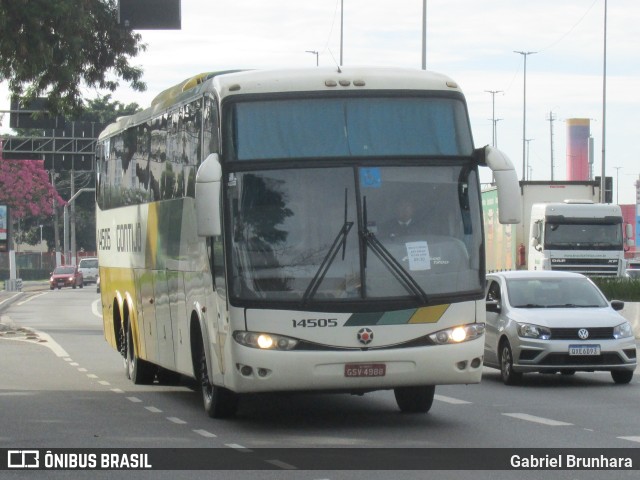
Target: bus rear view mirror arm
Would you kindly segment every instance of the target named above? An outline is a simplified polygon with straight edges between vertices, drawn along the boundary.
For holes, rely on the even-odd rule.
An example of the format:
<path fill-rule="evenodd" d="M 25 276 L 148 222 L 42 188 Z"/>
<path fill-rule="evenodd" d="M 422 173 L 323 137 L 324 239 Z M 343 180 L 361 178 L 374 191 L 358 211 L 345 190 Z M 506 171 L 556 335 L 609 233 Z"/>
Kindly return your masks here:
<path fill-rule="evenodd" d="M 522 215 L 521 198 L 517 176 L 514 166 L 507 156 L 499 150 L 490 146 L 486 146 L 475 150 L 474 155 L 480 165 L 486 165 L 492 170 L 498 193 L 499 213 L 499 221 L 503 224 L 517 224 L 521 222 Z"/>
<path fill-rule="evenodd" d="M 221 232 L 220 199 L 220 195 L 222 172 L 218 154 L 214 153 L 207 157 L 198 169 L 196 177 L 195 196 L 195 202 L 197 226 L 199 236 L 219 236 Z"/>

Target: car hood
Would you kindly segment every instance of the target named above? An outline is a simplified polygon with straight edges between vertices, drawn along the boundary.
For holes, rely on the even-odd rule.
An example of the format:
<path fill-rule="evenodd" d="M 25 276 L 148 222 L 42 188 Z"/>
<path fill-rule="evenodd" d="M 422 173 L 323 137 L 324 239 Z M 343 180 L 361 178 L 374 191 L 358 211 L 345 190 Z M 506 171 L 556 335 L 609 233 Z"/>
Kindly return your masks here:
<path fill-rule="evenodd" d="M 520 323 L 528 323 L 553 328 L 614 327 L 624 322 L 625 318 L 611 308 L 607 307 L 605 308 L 546 308 L 514 309 L 509 311 L 509 317 L 513 320 Z"/>

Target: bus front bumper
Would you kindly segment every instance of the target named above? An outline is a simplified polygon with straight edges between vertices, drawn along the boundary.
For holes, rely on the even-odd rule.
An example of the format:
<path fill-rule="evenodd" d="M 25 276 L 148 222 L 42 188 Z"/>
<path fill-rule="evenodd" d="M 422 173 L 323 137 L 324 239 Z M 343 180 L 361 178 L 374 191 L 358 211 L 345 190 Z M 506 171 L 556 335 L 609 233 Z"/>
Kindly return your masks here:
<path fill-rule="evenodd" d="M 224 376 L 225 387 L 238 393 L 277 391 L 338 391 L 353 392 L 379 390 L 405 386 L 479 383 L 481 379 L 484 342 L 483 336 L 477 339 L 457 344 L 394 349 L 333 351 L 268 351 L 242 346 L 234 342 L 232 346 L 234 362 L 229 364 Z"/>

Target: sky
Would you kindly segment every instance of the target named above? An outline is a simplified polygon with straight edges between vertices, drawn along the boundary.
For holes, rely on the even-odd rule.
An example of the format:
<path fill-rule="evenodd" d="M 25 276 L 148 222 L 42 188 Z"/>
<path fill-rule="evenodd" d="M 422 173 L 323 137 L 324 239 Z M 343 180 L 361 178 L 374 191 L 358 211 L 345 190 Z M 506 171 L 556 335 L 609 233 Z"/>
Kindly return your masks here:
<path fill-rule="evenodd" d="M 567 118 L 589 118 L 594 142 L 594 176 L 602 173 L 603 130 L 606 175 L 614 178 L 614 202 L 622 204 L 636 203 L 635 183 L 640 177 L 640 153 L 633 142 L 640 130 L 640 1 L 632 0 L 572 0 L 427 0 L 427 69 L 448 75 L 460 85 L 467 99 L 475 146 L 492 144 L 494 123 L 496 127 L 497 146 L 511 158 L 521 179 L 525 159 L 528 180 L 551 180 L 552 157 L 554 180 L 567 179 Z M 365 0 L 182 0 L 182 30 L 140 31 L 148 49 L 131 61 L 144 69 L 148 91 L 139 93 L 124 85 L 112 94 L 113 99 L 146 107 L 157 93 L 197 73 L 235 68 L 316 67 L 316 55 L 321 67 L 340 64 L 340 14 L 343 1 L 343 66 L 373 65 L 421 69 L 422 65 L 422 0 L 395 0 L 391 2 Z M 523 141 L 524 56 L 513 51 L 536 52 L 526 56 L 526 142 Z M 0 84 L 0 111 L 10 108 L 6 84 Z M 86 90 L 88 99 L 109 92 Z M 0 133 L 8 133 L 8 117 L 0 125 Z M 483 169 L 483 181 L 491 178 L 488 169 Z M 606 38 L 606 77 L 604 49 Z"/>

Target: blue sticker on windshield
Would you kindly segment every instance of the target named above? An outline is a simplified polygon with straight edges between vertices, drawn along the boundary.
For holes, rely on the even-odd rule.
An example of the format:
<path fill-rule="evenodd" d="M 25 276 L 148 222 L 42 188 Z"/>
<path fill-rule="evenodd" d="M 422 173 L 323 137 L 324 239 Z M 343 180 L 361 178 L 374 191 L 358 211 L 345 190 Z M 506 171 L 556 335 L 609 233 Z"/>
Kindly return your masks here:
<path fill-rule="evenodd" d="M 360 179 L 362 188 L 380 188 L 382 183 L 381 176 L 379 168 L 360 168 Z"/>

